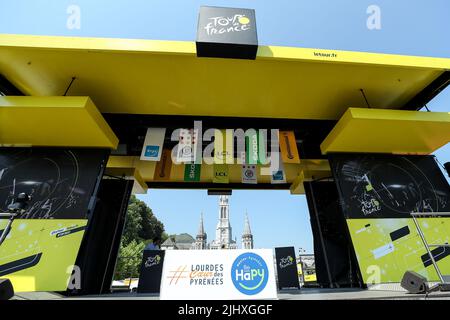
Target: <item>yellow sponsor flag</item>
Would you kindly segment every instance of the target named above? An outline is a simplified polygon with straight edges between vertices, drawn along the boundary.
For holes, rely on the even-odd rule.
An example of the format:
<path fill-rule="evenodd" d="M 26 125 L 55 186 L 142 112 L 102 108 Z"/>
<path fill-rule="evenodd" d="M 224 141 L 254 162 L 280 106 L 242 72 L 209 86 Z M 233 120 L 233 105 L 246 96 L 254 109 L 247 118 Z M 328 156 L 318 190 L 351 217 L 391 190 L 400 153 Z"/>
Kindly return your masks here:
<path fill-rule="evenodd" d="M 279 141 L 282 161 L 285 163 L 300 163 L 300 159 L 299 156 L 296 142 L 295 135 L 293 131 L 280 131 L 279 134 Z"/>
<path fill-rule="evenodd" d="M 215 163 L 214 166 L 214 170 L 213 183 L 229 183 L 229 178 L 228 165 L 226 164 L 219 164 Z"/>
<path fill-rule="evenodd" d="M 234 152 L 233 133 L 233 129 L 225 129 L 227 130 L 221 129 L 222 130 L 216 129 L 214 137 L 214 163 L 219 164 L 232 164 L 234 161 Z"/>
<path fill-rule="evenodd" d="M 171 151 L 168 149 L 164 149 L 161 156 L 161 160 L 157 162 L 154 174 L 154 180 L 157 181 L 166 181 L 170 180 L 170 176 L 172 164 Z"/>

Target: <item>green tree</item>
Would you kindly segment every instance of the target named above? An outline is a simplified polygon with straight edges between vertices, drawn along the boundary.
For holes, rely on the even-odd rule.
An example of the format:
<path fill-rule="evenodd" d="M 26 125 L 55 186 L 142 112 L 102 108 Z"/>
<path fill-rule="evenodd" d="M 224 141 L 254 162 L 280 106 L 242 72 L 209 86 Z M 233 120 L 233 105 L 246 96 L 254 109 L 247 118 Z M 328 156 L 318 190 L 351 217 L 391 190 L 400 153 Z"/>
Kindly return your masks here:
<path fill-rule="evenodd" d="M 122 242 L 120 248 L 119 258 L 117 262 L 115 273 L 115 279 L 123 279 L 131 277 L 135 278 L 139 276 L 141 260 L 142 260 L 142 256 L 145 245 L 143 242 L 137 242 L 136 240 L 132 240 L 131 242 L 126 245 Z"/>
<path fill-rule="evenodd" d="M 138 277 L 142 258 L 142 253 L 146 245 L 155 237 L 160 237 L 163 241 L 167 239 L 167 235 L 164 231 L 164 225 L 154 215 L 151 209 L 147 206 L 145 202 L 141 201 L 132 194 L 128 207 L 126 221 L 122 237 L 115 273 L 115 279 L 122 279 L 130 277 Z"/>

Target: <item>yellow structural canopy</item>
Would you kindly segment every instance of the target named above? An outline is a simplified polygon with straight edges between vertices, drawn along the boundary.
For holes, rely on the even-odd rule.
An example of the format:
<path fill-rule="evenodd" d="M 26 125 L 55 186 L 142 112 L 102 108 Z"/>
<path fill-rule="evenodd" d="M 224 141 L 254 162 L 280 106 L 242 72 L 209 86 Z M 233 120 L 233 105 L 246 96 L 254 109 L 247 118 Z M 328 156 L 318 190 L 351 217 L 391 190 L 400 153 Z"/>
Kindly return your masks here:
<path fill-rule="evenodd" d="M 450 112 L 429 112 L 349 108 L 320 146 L 323 154 L 334 152 L 347 152 L 409 154 L 430 154 L 450 141 Z"/>
<path fill-rule="evenodd" d="M 94 147 L 115 149 L 118 143 L 118 139 L 89 97 L 45 97 L 23 96 L 0 96 L 0 145 L 5 146 L 14 146 L 18 147 L 33 146 L 72 147 Z"/>
<path fill-rule="evenodd" d="M 43 36 L 2 34 L 0 38 L 0 73 L 26 94 L 40 96 L 60 95 L 64 93 L 72 77 L 77 77 L 67 95 L 91 97 L 102 113 L 244 117 L 338 120 L 348 107 L 359 107 L 367 105 L 360 89 L 364 91 L 373 108 L 400 109 L 450 67 L 450 59 L 302 48 L 270 46 L 259 46 L 256 60 L 197 58 L 194 42 Z"/>

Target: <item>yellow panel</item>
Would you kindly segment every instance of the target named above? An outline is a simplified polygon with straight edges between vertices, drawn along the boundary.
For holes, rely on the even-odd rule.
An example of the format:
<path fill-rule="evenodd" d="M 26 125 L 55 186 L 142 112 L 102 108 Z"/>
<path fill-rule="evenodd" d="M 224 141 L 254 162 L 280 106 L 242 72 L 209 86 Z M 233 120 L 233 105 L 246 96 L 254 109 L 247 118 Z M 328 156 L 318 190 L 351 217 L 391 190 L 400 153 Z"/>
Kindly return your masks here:
<path fill-rule="evenodd" d="M 102 112 L 142 114 L 258 117 L 304 119 L 339 119 L 348 107 L 359 107 L 366 104 L 359 90 L 363 88 L 372 106 L 379 108 L 399 108 L 450 67 L 450 59 L 405 56 L 316 49 L 260 46 L 256 60 L 197 58 L 195 52 L 195 43 L 168 41 L 10 35 L 0 35 L 0 72 L 28 95 L 59 95 L 63 94 L 72 77 L 77 77 L 68 94 L 90 96 Z"/>
<path fill-rule="evenodd" d="M 4 97 L 0 96 L 0 144 L 4 146 L 42 146 L 65 147 L 93 147 L 116 148 L 118 143 L 117 138 L 91 100 L 87 97 L 48 97 L 10 96 Z"/>
<path fill-rule="evenodd" d="M 129 175 L 130 168 L 135 168 L 145 182 L 152 182 L 154 177 L 154 173 L 156 162 L 150 161 L 141 161 L 139 157 L 129 156 L 110 156 L 107 166 L 107 172 L 115 173 L 115 175 Z M 300 174 L 303 181 L 309 181 L 324 177 L 328 177 L 331 175 L 328 161 L 320 159 L 313 160 L 309 159 L 303 159 L 301 164 L 284 164 L 285 168 L 286 178 L 287 183 L 294 183 L 297 179 Z M 184 165 L 180 164 L 172 164 L 170 182 L 184 182 Z M 200 183 L 211 183 L 213 179 L 213 166 L 203 163 L 201 168 Z M 241 165 L 237 164 L 229 165 L 229 183 L 241 183 Z M 258 183 L 270 184 L 270 176 L 262 175 L 258 165 L 257 175 Z M 303 193 L 302 189 L 298 189 L 298 193 Z M 245 185 L 251 189 L 253 185 Z M 217 186 L 222 188 L 225 186 Z"/>
<path fill-rule="evenodd" d="M 323 142 L 321 146 L 322 153 L 337 152 L 387 153 L 400 154 L 430 154 L 450 141 L 450 113 L 442 112 L 428 112 L 350 108 L 346 112 Z"/>

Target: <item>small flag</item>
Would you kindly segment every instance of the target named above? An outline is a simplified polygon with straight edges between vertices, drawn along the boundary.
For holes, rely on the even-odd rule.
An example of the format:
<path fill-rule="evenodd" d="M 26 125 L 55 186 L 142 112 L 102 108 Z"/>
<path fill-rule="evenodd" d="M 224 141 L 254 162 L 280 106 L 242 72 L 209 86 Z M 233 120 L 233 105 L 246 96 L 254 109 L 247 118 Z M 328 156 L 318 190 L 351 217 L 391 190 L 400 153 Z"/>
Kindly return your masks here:
<path fill-rule="evenodd" d="M 267 136 L 265 135 L 263 130 L 257 130 L 253 133 L 249 133 L 245 138 L 246 148 L 246 162 L 244 163 L 251 164 L 266 164 L 266 140 Z"/>
<path fill-rule="evenodd" d="M 248 165 L 244 164 L 243 166 L 242 164 L 242 183 L 247 184 L 257 184 L 256 165 Z"/>
<path fill-rule="evenodd" d="M 189 182 L 196 182 L 200 181 L 201 165 L 202 164 L 198 164 L 192 163 L 194 164 L 185 164 L 184 179 L 184 181 Z"/>
<path fill-rule="evenodd" d="M 180 129 L 179 138 L 179 142 L 177 146 L 176 161 L 178 163 L 190 163 L 195 161 L 196 157 L 197 146 L 198 136 L 198 131 L 193 129 Z"/>
<path fill-rule="evenodd" d="M 213 182 L 216 183 L 229 183 L 228 165 L 226 164 L 220 164 L 214 163 L 214 171 Z"/>
<path fill-rule="evenodd" d="M 163 148 L 165 133 L 167 128 L 148 128 L 145 138 L 142 150 L 140 159 L 148 161 L 160 161 Z"/>
<path fill-rule="evenodd" d="M 279 141 L 282 159 L 284 163 L 300 163 L 300 158 L 299 158 L 297 146 L 294 132 L 292 131 L 280 131 L 279 134 L 280 134 Z"/>
<path fill-rule="evenodd" d="M 276 169 L 273 171 L 272 170 L 271 180 L 271 184 L 281 184 L 286 183 L 286 178 L 283 164 L 280 158 L 280 155 L 278 155 L 278 168 L 274 168 Z"/>
<path fill-rule="evenodd" d="M 234 151 L 233 130 L 223 130 L 216 129 L 214 137 L 214 163 L 221 164 L 232 164 L 234 161 Z"/>
<path fill-rule="evenodd" d="M 171 151 L 168 149 L 164 149 L 162 152 L 161 160 L 157 162 L 154 175 L 154 180 L 157 181 L 165 181 L 170 179 L 170 176 L 172 164 Z"/>

